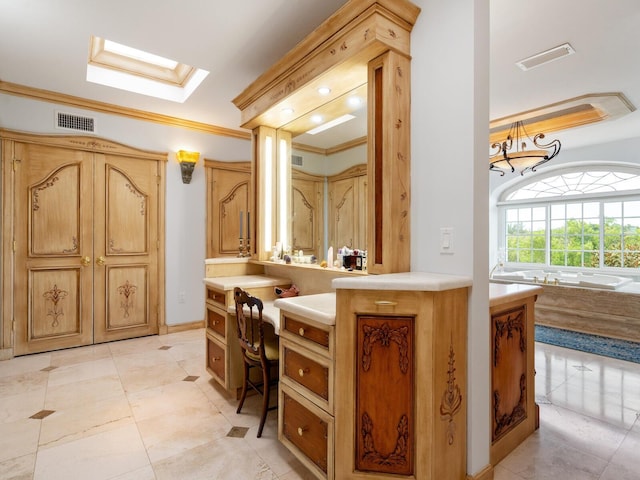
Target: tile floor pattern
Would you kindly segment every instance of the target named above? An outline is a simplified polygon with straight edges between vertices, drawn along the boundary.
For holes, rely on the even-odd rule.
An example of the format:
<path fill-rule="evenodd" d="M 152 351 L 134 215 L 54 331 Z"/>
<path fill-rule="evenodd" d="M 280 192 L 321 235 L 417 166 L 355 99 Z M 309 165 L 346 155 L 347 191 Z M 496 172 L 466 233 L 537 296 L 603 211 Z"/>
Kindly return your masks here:
<path fill-rule="evenodd" d="M 231 479 L 278 480 L 311 479 L 310 473 L 277 441 L 276 412 L 270 412 L 261 440 L 256 438 L 259 407 L 258 397 L 248 399 L 241 415 L 235 413 L 236 401 L 211 381 L 204 367 L 204 330 L 191 331 L 20 357 L 0 363 L 0 479 L 73 480 Z M 536 393 L 541 412 L 541 428 L 496 467 L 495 480 L 547 479 L 562 480 L 640 480 L 640 365 L 536 343 Z"/>

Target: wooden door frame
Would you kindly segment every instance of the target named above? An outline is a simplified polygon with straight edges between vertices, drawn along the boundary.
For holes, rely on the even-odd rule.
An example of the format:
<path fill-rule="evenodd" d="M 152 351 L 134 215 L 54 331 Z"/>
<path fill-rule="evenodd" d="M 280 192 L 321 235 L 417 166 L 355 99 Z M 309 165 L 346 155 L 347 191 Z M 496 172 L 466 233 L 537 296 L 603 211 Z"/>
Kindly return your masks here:
<path fill-rule="evenodd" d="M 158 330 L 160 334 L 167 333 L 166 318 L 166 300 L 165 287 L 166 283 L 165 266 L 166 241 L 165 234 L 166 190 L 166 164 L 168 157 L 167 153 L 139 149 L 98 137 L 90 136 L 60 135 L 44 135 L 0 129 L 1 157 L 0 181 L 2 186 L 1 199 L 2 221 L 2 234 L 0 238 L 0 249 L 2 257 L 0 292 L 2 296 L 2 305 L 0 311 L 0 360 L 13 357 L 14 337 L 15 328 L 14 321 L 13 281 L 15 268 L 13 247 L 15 235 L 14 214 L 14 166 L 23 160 L 14 156 L 14 142 L 29 143 L 97 153 L 105 153 L 127 157 L 158 161 L 159 166 L 158 185 L 158 301 Z"/>

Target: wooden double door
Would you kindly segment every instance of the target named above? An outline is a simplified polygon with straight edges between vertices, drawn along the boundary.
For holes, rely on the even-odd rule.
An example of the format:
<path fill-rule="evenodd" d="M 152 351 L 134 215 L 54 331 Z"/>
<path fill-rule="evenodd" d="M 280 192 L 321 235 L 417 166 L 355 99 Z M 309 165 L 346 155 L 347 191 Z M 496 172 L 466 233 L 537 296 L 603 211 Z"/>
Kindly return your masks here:
<path fill-rule="evenodd" d="M 61 140 L 59 145 L 4 140 L 3 145 L 3 160 L 10 152 L 13 165 L 13 284 L 11 289 L 13 310 L 14 354 L 18 355 L 135 337 L 157 333 L 163 317 L 163 296 L 158 293 L 164 289 L 163 254 L 163 195 L 166 154 L 138 151 L 110 142 L 77 137 L 71 149 Z"/>

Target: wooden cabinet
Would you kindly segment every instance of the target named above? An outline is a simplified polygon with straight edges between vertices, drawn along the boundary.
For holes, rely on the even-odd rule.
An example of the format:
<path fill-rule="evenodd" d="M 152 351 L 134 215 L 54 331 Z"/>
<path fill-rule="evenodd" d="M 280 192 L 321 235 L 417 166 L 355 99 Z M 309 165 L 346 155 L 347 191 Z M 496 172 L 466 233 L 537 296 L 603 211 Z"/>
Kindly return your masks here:
<path fill-rule="evenodd" d="M 237 326 L 234 312 L 235 306 L 233 295 L 233 289 L 237 286 L 265 301 L 275 299 L 274 287 L 288 288 L 291 283 L 286 279 L 248 274 L 235 276 L 211 277 L 206 279 L 206 300 L 205 305 L 206 327 L 206 368 L 215 380 L 233 395 L 237 395 L 242 383 L 243 369 L 242 358 L 237 336 Z M 228 263 L 217 264 L 221 271 L 229 271 L 229 267 L 234 266 L 239 269 L 248 265 L 243 261 L 237 265 Z M 208 275 L 215 275 L 214 265 L 209 264 L 207 269 Z"/>
<path fill-rule="evenodd" d="M 362 279 L 337 279 L 333 281 L 337 297 L 336 336 L 336 371 L 334 408 L 335 418 L 335 477 L 362 480 L 396 478 L 418 479 L 461 480 L 466 478 L 467 342 L 467 279 L 445 287 L 419 274 L 404 274 L 403 290 L 387 290 L 394 280 L 392 275 L 369 276 Z"/>
<path fill-rule="evenodd" d="M 209 160 L 205 160 L 206 182 L 207 186 L 206 193 L 206 258 L 223 257 L 233 257 L 238 255 L 239 251 L 240 225 L 240 212 L 243 212 L 243 237 L 246 238 L 247 220 L 247 212 L 251 211 L 251 167 L 250 162 L 224 162 Z M 255 236 L 255 227 L 251 225 L 251 234 Z"/>
<path fill-rule="evenodd" d="M 323 258 L 321 245 L 323 240 L 324 186 L 324 177 L 308 174 L 292 168 L 291 215 L 291 244 L 294 251 L 303 250 L 305 255 L 314 255 L 318 258 Z"/>
<path fill-rule="evenodd" d="M 491 350 L 492 354 L 491 373 L 491 441 L 490 458 L 491 464 L 495 465 L 509 453 L 538 427 L 538 410 L 535 401 L 535 387 L 534 304 L 538 294 L 542 293 L 542 287 L 522 285 L 506 285 L 490 284 Z"/>
<path fill-rule="evenodd" d="M 282 310 L 281 317 L 280 340 L 280 379 L 278 435 L 281 442 L 301 460 L 318 479 L 334 479 L 334 355 L 335 347 L 334 326 L 323 323 L 316 320 Z"/>
<path fill-rule="evenodd" d="M 366 165 L 357 165 L 337 175 L 328 178 L 328 204 L 329 246 L 333 246 L 335 250 L 344 246 L 355 249 L 367 250 L 367 184 Z"/>

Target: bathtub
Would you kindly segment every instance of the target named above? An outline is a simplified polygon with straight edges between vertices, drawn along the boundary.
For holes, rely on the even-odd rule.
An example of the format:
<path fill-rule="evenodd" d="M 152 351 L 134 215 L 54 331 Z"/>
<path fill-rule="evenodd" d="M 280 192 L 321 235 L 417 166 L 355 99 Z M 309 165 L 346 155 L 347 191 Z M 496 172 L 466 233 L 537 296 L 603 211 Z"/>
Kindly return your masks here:
<path fill-rule="evenodd" d="M 623 286 L 632 282 L 631 278 L 602 274 L 587 274 L 580 272 L 573 273 L 569 272 L 547 272 L 540 269 L 538 270 L 526 270 L 510 272 L 494 272 L 491 278 L 493 280 L 508 281 L 522 283 L 529 283 L 559 285 L 579 287 L 596 288 L 608 290 L 616 290 Z"/>

